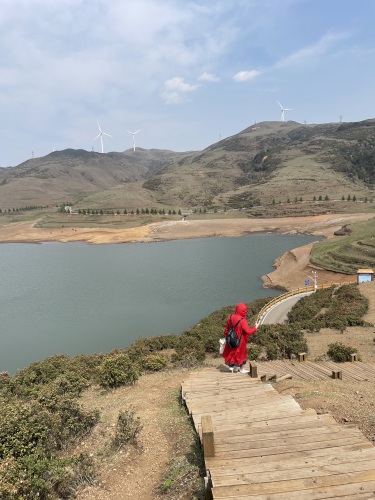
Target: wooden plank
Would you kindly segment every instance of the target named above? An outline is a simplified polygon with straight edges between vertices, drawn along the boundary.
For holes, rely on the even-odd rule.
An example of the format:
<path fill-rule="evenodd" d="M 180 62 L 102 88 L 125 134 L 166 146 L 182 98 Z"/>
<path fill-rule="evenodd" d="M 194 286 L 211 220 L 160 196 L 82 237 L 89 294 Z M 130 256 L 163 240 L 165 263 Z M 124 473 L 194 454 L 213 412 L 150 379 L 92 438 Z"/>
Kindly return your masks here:
<path fill-rule="evenodd" d="M 240 422 L 236 423 L 236 429 L 233 429 L 233 425 L 232 425 L 226 421 L 214 421 L 214 430 L 215 434 L 219 432 L 224 432 L 232 429 L 234 434 L 238 428 L 239 432 L 244 428 L 251 428 L 251 426 L 255 430 L 257 425 L 261 425 L 265 422 L 270 426 L 277 425 L 286 421 L 292 421 L 293 418 L 297 418 L 303 416 L 304 409 L 301 411 L 299 410 L 291 413 L 290 409 L 286 410 L 282 409 L 272 416 L 260 414 L 247 419 L 244 417 Z"/>
<path fill-rule="evenodd" d="M 228 498 L 228 496 L 234 496 L 238 498 L 244 495 L 255 494 L 268 494 L 298 491 L 302 497 L 299 498 L 304 498 L 304 490 L 323 488 L 341 485 L 347 485 L 352 483 L 371 482 L 375 482 L 375 470 L 363 471 L 319 477 L 292 480 L 282 481 L 275 481 L 267 483 L 241 485 L 235 486 L 224 486 L 212 489 L 213 498 Z"/>
<path fill-rule="evenodd" d="M 264 398 L 270 396 L 279 398 L 283 396 L 274 389 L 271 391 L 265 391 L 251 390 L 245 389 L 247 390 L 229 391 L 223 391 L 219 393 L 210 393 L 203 395 L 189 394 L 185 399 L 186 405 L 197 404 L 211 404 L 216 401 L 231 401 L 240 399 L 249 401 L 250 400 L 254 400 L 260 398 Z"/>
<path fill-rule="evenodd" d="M 273 401 L 268 400 L 259 401 L 258 404 L 248 405 L 247 407 L 242 405 L 238 406 L 234 404 L 224 409 L 220 408 L 220 405 L 217 409 L 213 407 L 207 406 L 207 409 L 201 408 L 193 409 L 192 413 L 193 419 L 210 411 L 214 414 L 215 412 L 215 423 L 222 419 L 227 420 L 227 416 L 231 415 L 233 417 L 237 416 L 250 418 L 259 414 L 266 414 L 271 415 L 271 417 L 276 415 L 279 409 L 284 408 L 289 408 L 292 410 L 298 410 L 302 413 L 302 410 L 297 402 L 291 397 L 290 399 L 286 397 L 282 399 L 277 399 Z"/>
<path fill-rule="evenodd" d="M 340 435 L 333 435 L 329 441 L 326 440 L 320 441 L 315 440 L 298 443 L 279 442 L 273 446 L 272 443 L 264 442 L 258 446 L 235 450 L 231 449 L 225 451 L 217 450 L 215 454 L 217 458 L 225 457 L 229 459 L 234 458 L 238 459 L 256 456 L 264 456 L 284 453 L 286 454 L 295 451 L 305 451 L 315 449 L 329 449 L 335 446 L 350 445 L 361 445 L 370 442 L 363 436 L 356 434 L 357 435 L 340 437 Z"/>
<path fill-rule="evenodd" d="M 278 481 L 287 481 L 299 479 L 304 479 L 356 472 L 375 470 L 375 455 L 373 460 L 335 464 L 322 466 L 309 466 L 286 470 L 257 472 L 256 477 L 252 470 L 245 474 L 221 475 L 211 475 L 213 487 L 224 486 L 266 483 Z"/>
<path fill-rule="evenodd" d="M 276 425 L 274 420 L 269 421 L 269 425 L 258 425 L 264 423 L 263 421 L 251 423 L 247 426 L 243 425 L 240 430 L 228 428 L 233 439 L 240 439 L 244 436 L 250 435 L 257 439 L 267 438 L 267 434 L 281 435 L 281 436 L 290 434 L 301 435 L 305 432 L 313 431 L 317 427 L 337 426 L 339 425 L 330 414 L 318 415 L 304 415 L 302 414 L 295 417 L 286 418 L 284 423 L 279 423 L 284 419 L 278 419 L 278 425 Z M 215 434 L 219 440 L 226 437 L 229 431 L 215 429 Z"/>
<path fill-rule="evenodd" d="M 223 456 L 232 457 L 245 457 L 261 455 L 272 455 L 283 452 L 288 453 L 291 451 L 302 451 L 302 450 L 330 448 L 339 442 L 342 444 L 355 444 L 364 442 L 365 438 L 362 433 L 358 429 L 358 432 L 352 434 L 332 433 L 329 439 L 327 438 L 328 433 L 320 437 L 312 435 L 306 436 L 305 440 L 301 442 L 300 438 L 295 438 L 264 440 L 257 443 L 252 442 L 234 443 L 229 449 L 225 447 L 216 448 L 216 456 L 219 458 Z"/>
<path fill-rule="evenodd" d="M 270 494 L 248 495 L 246 494 L 239 497 L 230 495 L 220 496 L 219 488 L 215 491 L 213 490 L 214 499 L 224 498 L 227 500 L 234 500 L 240 498 L 244 500 L 316 500 L 338 498 L 361 498 L 374 498 L 375 485 L 375 481 L 368 481 L 363 483 L 361 482 L 342 485 L 338 485 L 325 488 L 319 488 L 305 489 L 301 495 L 301 491 L 292 491 L 281 493 Z"/>
<path fill-rule="evenodd" d="M 202 398 L 197 399 L 193 398 L 186 400 L 186 404 L 189 408 L 194 407 L 210 407 L 214 405 L 220 405 L 227 404 L 228 408 L 232 403 L 241 403 L 245 409 L 250 405 L 255 405 L 259 402 L 266 401 L 271 401 L 282 400 L 287 395 L 282 395 L 275 391 L 273 392 L 253 394 L 252 392 L 243 392 L 239 393 L 239 396 L 228 395 L 224 393 L 220 395 L 212 397 Z"/>
<path fill-rule="evenodd" d="M 252 407 L 248 409 L 236 408 L 222 411 L 212 412 L 208 409 L 204 412 L 201 411 L 197 413 L 193 411 L 192 416 L 194 423 L 200 424 L 200 418 L 204 415 L 210 413 L 212 414 L 215 427 L 221 423 L 228 423 L 228 418 L 233 419 L 238 418 L 240 422 L 263 419 L 270 419 L 275 418 L 282 413 L 284 417 L 287 414 L 298 414 L 303 412 L 297 402 L 293 401 L 279 401 L 275 404 L 269 403 Z"/>
<path fill-rule="evenodd" d="M 211 465 L 209 470 L 213 478 L 220 476 L 252 473 L 253 474 L 267 472 L 283 471 L 291 469 L 292 470 L 305 467 L 316 467 L 329 465 L 333 465 L 371 460 L 375 460 L 375 447 L 370 447 L 364 449 L 353 451 L 348 450 L 347 447 L 341 453 L 333 452 L 323 454 L 319 453 L 319 450 L 315 450 L 301 456 L 301 453 L 289 454 L 287 460 L 269 461 L 262 460 L 256 461 L 256 458 L 250 463 L 237 462 L 233 465 L 219 466 Z"/>
<path fill-rule="evenodd" d="M 276 469 L 281 463 L 294 460 L 306 461 L 316 457 L 338 457 L 347 454 L 368 452 L 369 450 L 373 451 L 374 447 L 368 440 L 366 443 L 360 443 L 359 445 L 347 444 L 345 445 L 337 444 L 331 448 L 319 448 L 307 450 L 293 450 L 286 453 L 275 453 L 275 455 L 262 455 L 243 457 L 239 461 L 235 461 L 231 458 L 221 458 L 216 457 L 212 459 L 211 458 L 206 460 L 206 468 L 212 471 L 219 468 L 228 468 L 229 471 L 231 467 L 246 467 L 250 465 L 257 465 L 265 464 L 273 466 Z"/>
<path fill-rule="evenodd" d="M 277 432 L 262 434 L 244 434 L 241 436 L 235 436 L 227 435 L 223 437 L 217 436 L 216 440 L 217 448 L 218 449 L 224 448 L 225 446 L 234 448 L 238 443 L 244 443 L 248 446 L 252 443 L 266 443 L 267 441 L 286 440 L 304 441 L 305 439 L 316 439 L 320 440 L 329 438 L 330 435 L 337 435 L 338 433 L 342 436 L 346 434 L 354 433 L 363 435 L 356 426 L 346 426 L 343 428 L 337 424 L 335 426 L 331 426 L 302 429 L 283 432 Z"/>

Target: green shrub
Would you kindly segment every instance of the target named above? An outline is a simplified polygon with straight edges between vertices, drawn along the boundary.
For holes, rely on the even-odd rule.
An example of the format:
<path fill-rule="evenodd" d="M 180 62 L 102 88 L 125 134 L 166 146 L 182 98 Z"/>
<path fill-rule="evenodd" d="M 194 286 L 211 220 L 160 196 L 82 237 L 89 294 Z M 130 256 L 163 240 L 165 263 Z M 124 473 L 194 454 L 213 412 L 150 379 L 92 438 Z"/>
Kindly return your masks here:
<path fill-rule="evenodd" d="M 344 362 L 349 361 L 350 357 L 350 354 L 355 353 L 357 353 L 357 349 L 350 346 L 344 345 L 344 344 L 340 342 L 336 342 L 336 343 L 329 344 L 327 354 L 333 361 L 338 362 Z"/>
<path fill-rule="evenodd" d="M 139 371 L 137 367 L 127 354 L 117 353 L 105 357 L 99 369 L 99 383 L 104 387 L 114 388 L 123 385 L 132 385 L 139 379 Z"/>
<path fill-rule="evenodd" d="M 361 295 L 357 285 L 345 285 L 338 288 L 332 287 L 325 290 L 320 290 L 308 296 L 301 298 L 288 314 L 289 323 L 311 331 L 318 331 L 322 328 L 333 328 L 344 331 L 347 326 L 362 326 L 366 324 L 362 319 L 368 308 L 368 300 Z"/>
<path fill-rule="evenodd" d="M 188 367 L 192 367 L 197 365 L 203 362 L 205 358 L 206 354 L 205 348 L 205 344 L 189 332 L 186 332 L 180 336 L 178 344 L 175 349 L 175 352 L 172 356 L 172 362 L 179 366 Z"/>
<path fill-rule="evenodd" d="M 266 351 L 268 359 L 289 358 L 301 352 L 308 352 L 308 346 L 303 334 L 299 327 L 295 325 L 281 325 L 264 325 L 260 326 L 256 334 L 252 338 L 252 343 L 256 344 L 264 348 Z"/>
<path fill-rule="evenodd" d="M 113 439 L 113 445 L 118 448 L 126 444 L 135 440 L 139 433 L 142 429 L 142 425 L 139 417 L 135 415 L 134 409 L 125 409 L 120 412 L 118 416 L 115 431 L 115 435 Z"/>
<path fill-rule="evenodd" d="M 37 498 L 43 499 L 60 498 L 72 498 L 79 486 L 92 483 L 95 474 L 95 470 L 92 459 L 83 454 L 75 457 L 48 459 L 40 451 L 22 458 L 10 457 L 0 461 L 0 498 L 3 500 L 23 499 L 25 500 Z"/>
<path fill-rule="evenodd" d="M 259 356 L 260 356 L 263 350 L 261 346 L 251 343 L 249 345 L 248 343 L 247 349 L 248 359 L 251 360 L 257 360 Z"/>
<path fill-rule="evenodd" d="M 145 356 L 142 361 L 142 366 L 144 370 L 153 371 L 159 371 L 166 367 L 168 363 L 168 360 L 165 356 L 153 354 L 148 354 L 150 355 Z"/>

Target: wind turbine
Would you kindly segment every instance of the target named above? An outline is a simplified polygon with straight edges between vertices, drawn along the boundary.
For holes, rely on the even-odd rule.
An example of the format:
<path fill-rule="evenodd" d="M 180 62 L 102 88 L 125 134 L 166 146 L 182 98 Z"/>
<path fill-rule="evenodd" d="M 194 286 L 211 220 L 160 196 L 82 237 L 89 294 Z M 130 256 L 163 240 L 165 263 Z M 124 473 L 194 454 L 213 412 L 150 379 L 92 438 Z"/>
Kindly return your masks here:
<path fill-rule="evenodd" d="M 95 138 L 94 140 L 95 140 L 100 137 L 101 143 L 101 152 L 104 153 L 103 139 L 103 135 L 105 135 L 111 137 L 113 137 L 112 136 L 102 131 L 100 127 L 99 122 L 96 123 L 98 123 L 99 133 Z"/>
<path fill-rule="evenodd" d="M 135 133 L 136 135 L 139 131 L 140 133 L 140 130 L 135 131 L 137 132 L 126 131 L 131 134 L 133 138 L 133 151 L 135 151 Z"/>
<path fill-rule="evenodd" d="M 283 107 L 280 102 L 276 100 L 276 101 L 279 105 L 282 111 L 281 114 L 281 121 L 285 121 L 285 113 L 284 115 L 285 111 L 288 111 L 293 109 L 291 108 L 283 108 Z"/>

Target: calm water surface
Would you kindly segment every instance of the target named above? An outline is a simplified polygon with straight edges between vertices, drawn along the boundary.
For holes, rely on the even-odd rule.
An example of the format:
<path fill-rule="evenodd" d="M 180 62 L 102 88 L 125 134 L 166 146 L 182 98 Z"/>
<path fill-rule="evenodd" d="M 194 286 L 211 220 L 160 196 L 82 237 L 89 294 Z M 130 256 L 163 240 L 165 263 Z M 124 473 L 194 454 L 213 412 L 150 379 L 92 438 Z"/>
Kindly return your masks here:
<path fill-rule="evenodd" d="M 83 353 L 106 352 L 129 345 L 136 338 L 172 333 L 180 333 L 217 309 L 241 301 L 249 302 L 257 298 L 280 293 L 262 288 L 261 276 L 271 272 L 274 259 L 290 249 L 309 243 L 318 238 L 299 235 L 255 234 L 238 238 L 214 238 L 151 243 L 93 246 L 79 243 L 15 244 L 0 244 L 0 274 L 2 283 L 0 299 L 0 325 L 1 330 L 0 371 L 13 372 L 47 356 L 58 353 L 65 353 L 71 356 Z M 297 288 L 304 283 L 296 283 Z"/>

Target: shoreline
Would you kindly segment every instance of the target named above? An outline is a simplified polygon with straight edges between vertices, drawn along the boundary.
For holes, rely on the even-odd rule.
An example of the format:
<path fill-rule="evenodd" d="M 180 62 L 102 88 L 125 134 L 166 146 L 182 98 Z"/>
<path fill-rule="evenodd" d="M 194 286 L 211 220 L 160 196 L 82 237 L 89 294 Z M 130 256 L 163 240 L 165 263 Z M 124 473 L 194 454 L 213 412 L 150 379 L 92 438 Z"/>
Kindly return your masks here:
<path fill-rule="evenodd" d="M 0 243 L 24 243 L 33 244 L 59 242 L 63 243 L 76 242 L 91 244 L 147 243 L 186 239 L 217 237 L 239 237 L 256 233 L 305 234 L 321 236 L 328 238 L 334 237 L 334 232 L 340 229 L 344 225 L 367 220 L 375 216 L 366 212 L 357 214 L 329 214 L 314 216 L 293 217 L 265 219 L 253 219 L 247 218 L 229 219 L 176 220 L 152 223 L 143 226 L 126 229 L 96 228 L 79 228 L 65 227 L 48 229 L 35 227 L 36 221 L 15 223 L 10 224 L 0 227 Z M 314 268 L 309 261 L 311 249 L 315 242 L 292 250 L 277 258 L 274 263 L 275 270 L 262 277 L 264 287 L 288 291 L 296 288 L 295 283 L 303 283 Z M 353 279 L 353 275 L 346 275 L 318 269 L 318 283 L 345 283 Z"/>

